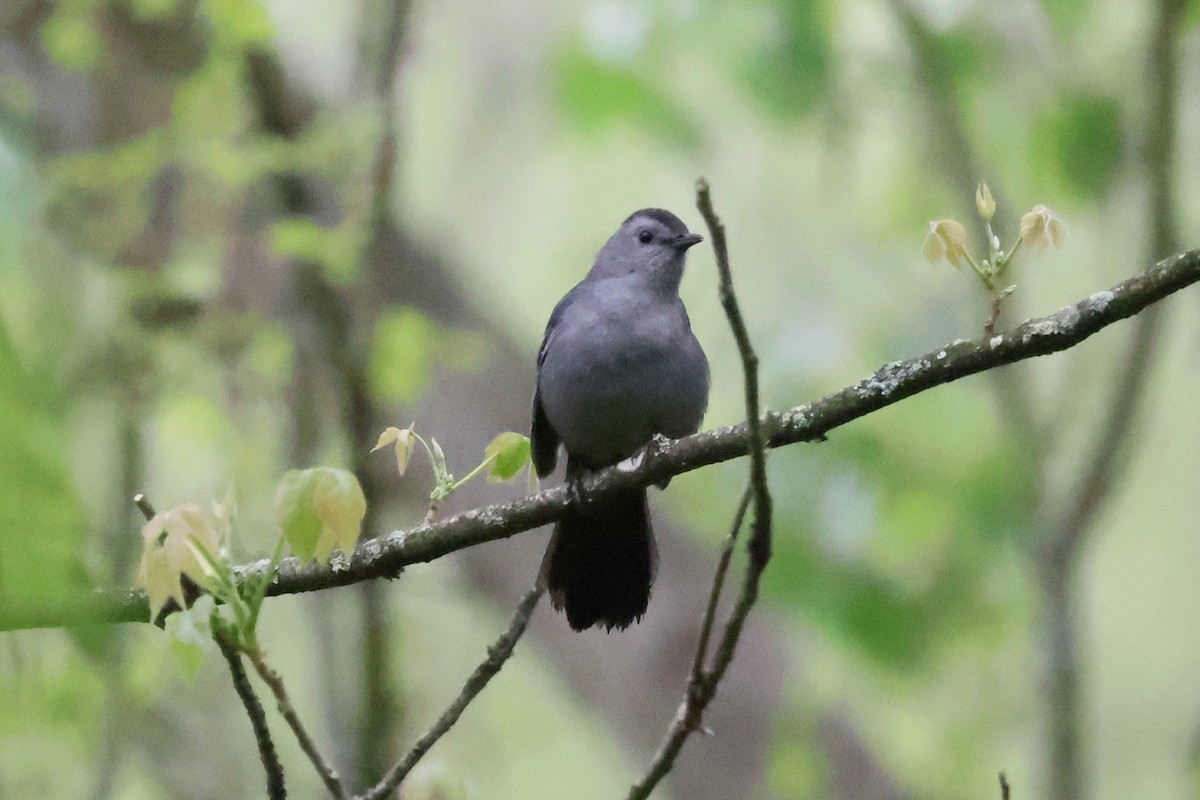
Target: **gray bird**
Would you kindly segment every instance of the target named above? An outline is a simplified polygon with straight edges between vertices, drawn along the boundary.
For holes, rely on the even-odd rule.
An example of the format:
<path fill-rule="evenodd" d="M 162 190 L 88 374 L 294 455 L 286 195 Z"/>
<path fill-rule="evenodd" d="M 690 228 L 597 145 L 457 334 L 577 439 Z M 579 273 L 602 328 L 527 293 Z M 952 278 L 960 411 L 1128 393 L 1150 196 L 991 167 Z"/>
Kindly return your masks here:
<path fill-rule="evenodd" d="M 675 439 L 697 432 L 706 409 L 710 382 L 707 358 L 694 335 L 679 290 L 688 249 L 703 240 L 669 211 L 650 208 L 633 213 L 600 250 L 588 275 L 562 298 L 551 314 L 538 357 L 538 372 L 532 412 L 532 460 L 540 478 L 554 471 L 560 442 L 567 451 L 567 481 L 632 456 L 658 433 Z M 573 509 L 556 524 L 541 568 L 555 608 L 565 610 L 570 626 L 579 631 L 598 624 L 623 629 L 646 613 L 658 557 L 644 488 L 619 493 Z"/>

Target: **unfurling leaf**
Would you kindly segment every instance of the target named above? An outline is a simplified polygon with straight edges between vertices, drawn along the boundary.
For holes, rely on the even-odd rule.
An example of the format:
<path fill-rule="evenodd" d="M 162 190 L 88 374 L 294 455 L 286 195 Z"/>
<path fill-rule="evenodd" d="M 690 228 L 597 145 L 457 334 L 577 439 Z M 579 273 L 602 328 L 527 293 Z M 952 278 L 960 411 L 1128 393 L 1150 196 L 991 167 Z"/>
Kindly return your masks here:
<path fill-rule="evenodd" d="M 431 449 L 435 464 L 436 473 L 440 476 L 448 475 L 448 471 L 444 453 L 436 439 L 431 437 L 430 442 Z"/>
<path fill-rule="evenodd" d="M 940 219 L 929 222 L 930 230 L 923 245 L 923 255 L 929 262 L 933 263 L 945 257 L 952 265 L 959 267 L 961 259 L 966 258 L 966 231 L 962 224 L 952 219 Z"/>
<path fill-rule="evenodd" d="M 977 210 L 982 219 L 986 221 L 990 221 L 994 215 L 996 208 L 996 204 L 988 186 L 982 181 L 978 184 L 975 199 Z"/>
<path fill-rule="evenodd" d="M 1039 204 L 1022 216 L 1020 223 L 1020 237 L 1024 246 L 1040 253 L 1045 250 L 1047 244 L 1052 244 L 1057 249 L 1061 249 L 1066 236 L 1066 228 L 1064 223 L 1049 209 L 1045 205 Z"/>
<path fill-rule="evenodd" d="M 408 428 L 402 429 L 389 427 L 381 434 L 377 443 L 372 449 L 372 453 L 394 442 L 399 475 L 404 476 L 417 439 L 413 433 L 412 425 Z"/>
<path fill-rule="evenodd" d="M 167 601 L 173 597 L 181 609 L 186 605 L 180 578 L 183 574 L 199 585 L 204 585 L 212 570 L 203 553 L 216 557 L 227 539 L 229 531 L 228 518 L 205 513 L 196 504 L 184 504 L 157 514 L 142 527 L 143 553 L 138 567 L 137 584 L 147 592 L 152 619 L 156 618 Z"/>
<path fill-rule="evenodd" d="M 285 474 L 276 493 L 275 506 L 277 519 L 294 554 L 303 561 L 313 559 L 327 564 L 335 548 L 347 553 L 354 549 L 361 531 L 361 525 L 366 509 L 366 501 L 357 479 L 349 471 L 328 467 L 292 471 Z"/>
<path fill-rule="evenodd" d="M 530 438 L 512 431 L 498 434 L 485 448 L 485 458 L 493 460 L 487 477 L 490 482 L 499 482 L 508 480 L 516 476 L 519 472 L 530 460 Z"/>

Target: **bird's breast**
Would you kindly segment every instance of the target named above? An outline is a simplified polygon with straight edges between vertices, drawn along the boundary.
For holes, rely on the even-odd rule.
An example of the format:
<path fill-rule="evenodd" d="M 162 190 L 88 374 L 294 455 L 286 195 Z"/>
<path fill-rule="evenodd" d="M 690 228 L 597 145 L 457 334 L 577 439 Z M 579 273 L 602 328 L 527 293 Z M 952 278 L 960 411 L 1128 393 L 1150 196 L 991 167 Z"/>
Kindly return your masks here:
<path fill-rule="evenodd" d="M 571 455 L 594 466 L 609 464 L 631 455 L 657 433 L 676 438 L 697 431 L 706 407 L 709 381 L 707 361 L 690 328 L 681 302 L 610 307 L 598 304 L 560 321 L 547 347 L 539 382 L 540 399 L 549 420 Z"/>

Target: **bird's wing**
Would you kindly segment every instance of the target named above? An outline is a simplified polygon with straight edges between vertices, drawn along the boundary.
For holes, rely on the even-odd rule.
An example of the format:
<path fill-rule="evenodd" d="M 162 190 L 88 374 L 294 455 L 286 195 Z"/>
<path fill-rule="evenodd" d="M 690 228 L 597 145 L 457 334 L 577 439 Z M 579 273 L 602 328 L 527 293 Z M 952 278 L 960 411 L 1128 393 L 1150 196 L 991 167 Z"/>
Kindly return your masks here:
<path fill-rule="evenodd" d="M 535 391 L 533 401 L 531 427 L 531 437 L 532 461 L 539 477 L 544 477 L 552 472 L 556 466 L 559 436 L 550 423 L 542 405 L 538 385 L 539 381 L 535 378 Z M 548 350 L 555 337 L 556 327 L 567 307 L 572 303 L 578 287 L 563 297 L 553 311 L 547 325 L 538 355 L 537 365 L 539 377 Z"/>

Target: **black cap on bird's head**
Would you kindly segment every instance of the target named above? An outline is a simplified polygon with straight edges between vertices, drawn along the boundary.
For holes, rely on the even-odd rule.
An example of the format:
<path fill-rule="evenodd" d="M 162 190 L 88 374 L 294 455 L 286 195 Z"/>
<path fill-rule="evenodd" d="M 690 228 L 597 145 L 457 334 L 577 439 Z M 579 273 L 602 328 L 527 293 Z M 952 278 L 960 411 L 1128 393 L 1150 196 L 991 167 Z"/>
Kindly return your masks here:
<path fill-rule="evenodd" d="M 635 212 L 627 218 L 599 252 L 589 275 L 594 278 L 618 277 L 623 275 L 644 274 L 671 291 L 677 291 L 684 264 L 686 250 L 704 240 L 700 235 L 690 232 L 685 224 L 674 214 L 663 209 L 647 208 Z"/>

